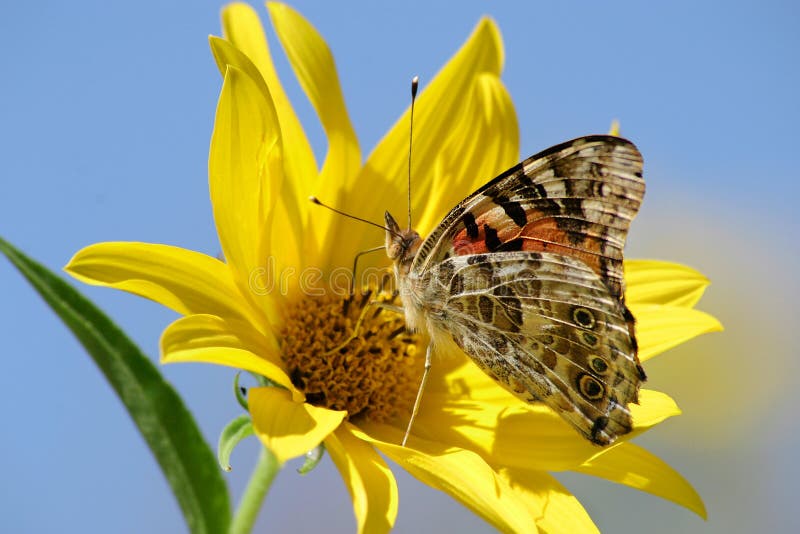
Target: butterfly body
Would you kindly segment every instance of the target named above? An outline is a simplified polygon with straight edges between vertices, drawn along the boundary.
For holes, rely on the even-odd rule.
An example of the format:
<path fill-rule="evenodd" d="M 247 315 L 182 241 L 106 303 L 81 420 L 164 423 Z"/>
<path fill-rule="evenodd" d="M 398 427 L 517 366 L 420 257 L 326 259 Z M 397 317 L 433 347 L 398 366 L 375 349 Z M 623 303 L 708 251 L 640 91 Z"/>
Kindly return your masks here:
<path fill-rule="evenodd" d="M 628 403 L 637 401 L 639 387 L 645 376 L 638 359 L 633 318 L 624 303 L 622 253 L 629 224 L 637 212 L 644 193 L 641 155 L 631 142 L 612 136 L 587 136 L 553 147 L 514 166 L 459 203 L 424 241 L 412 229 L 402 230 L 387 211 L 387 253 L 392 260 L 409 329 L 424 330 L 430 335 L 426 376 L 432 350 L 454 343 L 494 380 L 525 402 L 543 401 L 590 441 L 605 446 L 633 428 Z"/>

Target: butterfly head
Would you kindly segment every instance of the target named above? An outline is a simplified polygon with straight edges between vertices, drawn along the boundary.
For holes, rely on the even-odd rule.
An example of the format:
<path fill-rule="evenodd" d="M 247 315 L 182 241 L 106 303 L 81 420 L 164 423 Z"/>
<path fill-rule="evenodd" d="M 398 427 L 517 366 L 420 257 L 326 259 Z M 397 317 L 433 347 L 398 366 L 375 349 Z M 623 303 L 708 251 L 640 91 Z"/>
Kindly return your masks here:
<path fill-rule="evenodd" d="M 385 211 L 386 233 L 386 250 L 388 257 L 392 260 L 400 267 L 401 271 L 407 272 L 421 244 L 421 240 L 419 234 L 411 228 L 402 230 L 391 214 Z"/>

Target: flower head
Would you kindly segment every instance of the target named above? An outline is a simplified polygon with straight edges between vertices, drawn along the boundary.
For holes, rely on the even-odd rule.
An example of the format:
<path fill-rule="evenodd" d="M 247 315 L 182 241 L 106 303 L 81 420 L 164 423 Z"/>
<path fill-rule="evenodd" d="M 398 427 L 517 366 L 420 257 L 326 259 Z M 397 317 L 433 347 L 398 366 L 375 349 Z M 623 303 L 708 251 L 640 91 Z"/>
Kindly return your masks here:
<path fill-rule="evenodd" d="M 252 371 L 281 387 L 252 388 L 247 397 L 256 434 L 284 462 L 323 443 L 349 487 L 360 532 L 386 532 L 395 522 L 398 500 L 396 482 L 378 450 L 423 482 L 449 493 L 499 529 L 518 532 L 594 530 L 594 525 L 578 501 L 550 475 L 551 471 L 572 470 L 599 476 L 662 496 L 704 515 L 703 503 L 682 477 L 650 453 L 626 440 L 604 450 L 586 441 L 546 407 L 522 403 L 481 372 L 462 353 L 435 364 L 407 447 L 400 445 L 422 372 L 424 340 L 405 331 L 402 316 L 390 309 L 399 303 L 386 280 L 386 258 L 361 256 L 358 282 L 351 289 L 350 267 L 356 254 L 382 242 L 378 231 L 314 206 L 306 200 L 312 193 L 349 212 L 377 221 L 385 210 L 405 212 L 408 117 L 406 111 L 364 162 L 345 106 L 331 53 L 322 38 L 302 16 L 283 4 L 268 4 L 271 20 L 300 83 L 317 112 L 328 139 L 327 154 L 321 168 L 276 74 L 257 14 L 245 4 L 232 4 L 223 10 L 224 38 L 211 37 L 211 50 L 224 77 L 209 155 L 209 183 L 213 210 L 224 260 L 172 246 L 140 243 L 100 243 L 79 251 L 65 269 L 87 283 L 118 288 L 155 300 L 184 315 L 165 329 L 161 340 L 162 362 L 210 362 Z M 419 96 L 415 120 L 412 210 L 417 228 L 424 236 L 456 202 L 519 159 L 518 131 L 512 102 L 500 79 L 504 55 L 499 33 L 493 21 L 484 18 L 458 52 Z M 655 261 L 630 261 L 626 263 L 627 302 L 637 319 L 642 361 L 696 335 L 720 328 L 714 318 L 693 309 L 708 281 L 689 268 Z M 680 411 L 665 393 L 642 390 L 640 405 L 632 406 L 636 435 Z M 368 305 L 378 299 L 388 310 Z"/>

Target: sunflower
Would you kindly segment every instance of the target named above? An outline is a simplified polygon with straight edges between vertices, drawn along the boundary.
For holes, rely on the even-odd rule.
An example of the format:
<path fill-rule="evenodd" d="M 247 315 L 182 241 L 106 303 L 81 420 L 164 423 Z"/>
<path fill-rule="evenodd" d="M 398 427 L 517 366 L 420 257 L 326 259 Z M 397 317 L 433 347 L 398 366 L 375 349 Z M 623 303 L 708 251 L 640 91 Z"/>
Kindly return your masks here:
<path fill-rule="evenodd" d="M 348 268 L 357 252 L 372 248 L 384 238 L 378 231 L 312 205 L 307 198 L 313 194 L 348 212 L 380 221 L 383 210 L 405 212 L 408 110 L 362 164 L 361 151 L 347 112 L 331 52 L 312 25 L 287 5 L 267 4 L 274 28 L 300 84 L 316 110 L 329 142 L 321 169 L 275 71 L 258 15 L 246 4 L 230 4 L 222 12 L 224 38 L 210 37 L 211 49 L 224 78 L 217 109 L 209 159 L 210 197 L 224 259 L 167 245 L 129 242 L 99 243 L 77 252 L 65 269 L 86 283 L 117 288 L 157 301 L 184 316 L 167 327 L 161 338 L 162 362 L 206 362 L 242 369 L 267 378 L 273 386 L 250 389 L 248 403 L 255 432 L 281 463 L 324 444 L 350 491 L 359 532 L 385 532 L 393 526 L 398 508 L 397 484 L 381 453 L 425 483 L 445 491 L 502 531 L 580 532 L 597 530 L 584 508 L 549 472 L 571 470 L 605 478 L 672 500 L 704 516 L 702 500 L 680 475 L 652 454 L 625 440 L 602 450 L 581 437 L 548 408 L 517 401 L 459 353 L 435 364 L 407 446 L 400 445 L 422 371 L 425 340 L 404 331 L 402 317 L 390 310 L 368 309 L 369 301 L 398 302 L 386 285 L 385 260 L 363 256 L 359 271 L 375 275 L 353 284 Z M 492 20 L 483 18 L 462 47 L 421 94 L 416 106 L 412 210 L 417 228 L 424 236 L 459 199 L 519 159 L 518 134 L 513 104 L 500 79 L 504 55 L 499 32 Z M 721 328 L 714 318 L 693 309 L 708 281 L 687 267 L 656 261 L 626 262 L 627 302 L 636 317 L 642 361 L 699 334 Z M 680 412 L 670 397 L 657 391 L 641 390 L 640 405 L 632 405 L 635 435 Z"/>

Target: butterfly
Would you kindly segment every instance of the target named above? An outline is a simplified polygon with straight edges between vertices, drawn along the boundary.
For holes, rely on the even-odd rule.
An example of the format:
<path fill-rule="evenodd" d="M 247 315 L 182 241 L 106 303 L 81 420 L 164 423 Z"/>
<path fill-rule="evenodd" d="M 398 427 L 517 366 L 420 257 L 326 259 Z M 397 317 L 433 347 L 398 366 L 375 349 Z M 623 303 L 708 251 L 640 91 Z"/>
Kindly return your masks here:
<path fill-rule="evenodd" d="M 623 250 L 628 229 L 643 200 L 642 155 L 630 141 L 610 135 L 591 135 L 556 145 L 527 159 L 499 175 L 455 206 L 424 241 L 411 227 L 403 231 L 387 210 L 385 252 L 391 258 L 408 329 L 426 331 L 430 339 L 426 355 L 425 370 L 404 441 L 408 438 L 431 365 L 431 354 L 455 344 L 491 378 L 525 402 L 542 401 L 593 443 L 606 446 L 633 429 L 628 403 L 638 403 L 638 391 L 646 376 L 638 358 L 634 319 L 624 301 Z"/>

